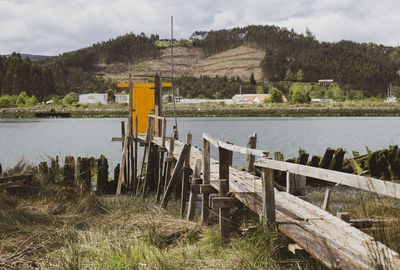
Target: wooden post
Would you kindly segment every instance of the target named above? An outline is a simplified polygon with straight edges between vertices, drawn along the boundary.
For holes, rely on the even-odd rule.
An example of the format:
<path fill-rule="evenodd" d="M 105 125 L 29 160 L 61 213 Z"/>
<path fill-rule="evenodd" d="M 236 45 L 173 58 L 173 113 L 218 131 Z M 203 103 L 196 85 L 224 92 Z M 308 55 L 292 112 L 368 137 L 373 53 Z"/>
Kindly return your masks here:
<path fill-rule="evenodd" d="M 329 209 L 330 200 L 331 190 L 328 188 L 326 188 L 326 190 L 323 204 L 322 209 L 326 211 L 330 210 Z"/>
<path fill-rule="evenodd" d="M 219 180 L 220 178 L 219 187 L 219 197 L 226 197 L 229 192 L 229 168 L 231 160 L 232 151 L 220 147 L 218 148 L 219 154 Z M 219 208 L 219 223 L 221 238 L 225 241 L 229 240 L 230 226 L 230 208 Z"/>
<path fill-rule="evenodd" d="M 286 175 L 286 191 L 291 194 L 297 196 L 305 196 L 306 177 L 301 175 L 298 175 L 287 172 Z"/>
<path fill-rule="evenodd" d="M 187 214 L 187 220 L 193 220 L 195 213 L 197 198 L 200 191 L 200 184 L 202 183 L 201 174 L 201 159 L 196 159 L 195 162 L 194 168 L 194 173 L 192 178 L 192 182 L 190 190 L 189 202 L 189 206 Z"/>
<path fill-rule="evenodd" d="M 165 193 L 167 186 L 170 180 L 171 170 L 173 161 L 175 160 L 173 154 L 174 152 L 175 140 L 172 136 L 170 139 L 170 143 L 169 147 L 168 156 L 167 156 L 165 168 L 166 168 L 165 174 L 164 185 L 164 193 Z"/>
<path fill-rule="evenodd" d="M 140 183 L 142 180 L 142 179 L 144 172 L 144 166 L 146 158 L 147 153 L 149 149 L 151 137 L 152 123 L 152 118 L 149 117 L 148 121 L 148 125 L 146 134 L 145 145 L 142 161 L 140 173 L 139 179 L 137 187 L 137 191 L 138 191 L 140 187 Z"/>
<path fill-rule="evenodd" d="M 162 124 L 162 144 L 159 153 L 159 157 L 158 176 L 157 195 L 156 194 L 157 199 L 157 203 L 158 203 L 161 197 L 161 194 L 164 188 L 165 184 L 164 185 L 165 177 L 165 173 L 163 178 L 163 173 L 162 173 L 166 166 L 163 166 L 164 158 L 164 154 L 166 150 L 165 148 L 166 132 L 166 126 L 167 122 L 165 118 L 164 117 Z"/>
<path fill-rule="evenodd" d="M 1 176 L 3 172 L 1 164 L 0 165 L 0 176 Z"/>
<path fill-rule="evenodd" d="M 125 122 L 123 121 L 121 121 L 121 134 L 122 142 L 121 140 L 122 146 L 122 150 L 124 146 L 125 132 Z"/>
<path fill-rule="evenodd" d="M 38 166 L 38 174 L 42 181 L 47 182 L 49 177 L 49 170 L 47 162 L 43 161 L 44 162 L 40 162 Z"/>
<path fill-rule="evenodd" d="M 255 174 L 255 169 L 254 164 L 255 160 L 255 156 L 250 154 L 247 154 L 246 161 L 246 166 L 245 168 L 246 172 L 250 173 Z M 256 133 L 253 133 L 253 135 L 248 136 L 248 141 L 247 148 L 256 149 L 257 135 Z"/>
<path fill-rule="evenodd" d="M 97 192 L 99 193 L 104 192 L 106 185 L 108 181 L 108 162 L 106 158 L 102 155 L 101 155 L 99 159 L 97 160 L 98 166 L 97 164 L 98 169 L 97 182 Z"/>
<path fill-rule="evenodd" d="M 208 186 L 210 183 L 210 144 L 207 140 L 203 138 L 202 141 L 203 166 L 203 185 L 207 184 Z M 202 196 L 201 220 L 202 223 L 207 223 L 209 212 L 208 203 L 209 205 L 209 193 L 203 193 Z"/>
<path fill-rule="evenodd" d="M 230 228 L 230 218 L 229 214 L 230 212 L 230 208 L 221 208 L 223 207 L 219 208 L 219 227 L 221 238 L 224 242 L 228 241 L 229 240 Z M 229 180 L 224 179 L 220 179 L 219 182 L 219 197 L 223 198 L 227 196 L 229 190 L 228 185 Z"/>
<path fill-rule="evenodd" d="M 188 153 L 186 156 L 184 163 L 183 175 L 182 179 L 181 188 L 181 211 L 180 213 L 181 217 L 184 217 L 186 206 L 187 195 L 189 184 L 190 178 L 189 180 L 191 173 L 192 175 L 192 171 L 190 167 L 190 156 L 191 152 L 192 134 L 188 132 L 186 140 L 186 144 L 189 144 L 190 146 Z"/>
<path fill-rule="evenodd" d="M 65 185 L 71 187 L 75 186 L 75 162 L 73 157 L 71 156 L 66 156 L 65 158 L 63 170 L 63 181 Z"/>
<path fill-rule="evenodd" d="M 128 122 L 128 127 L 124 140 L 124 147 L 122 153 L 121 163 L 119 176 L 117 185 L 116 196 L 120 195 L 122 184 L 122 182 L 124 174 L 126 159 L 126 155 L 127 151 L 129 134 L 130 125 Z"/>
<path fill-rule="evenodd" d="M 276 221 L 275 207 L 274 180 L 274 173 L 272 169 L 264 168 L 262 170 L 262 210 L 264 222 L 273 223 L 277 222 Z"/>
<path fill-rule="evenodd" d="M 176 182 L 180 172 L 182 170 L 184 162 L 191 146 L 187 144 L 185 144 L 183 148 L 179 158 L 175 166 L 171 179 L 168 184 L 162 200 L 161 205 L 164 208 L 166 208 L 168 203 L 169 197 L 172 191 L 172 189 Z"/>
<path fill-rule="evenodd" d="M 77 183 L 80 190 L 81 194 L 85 194 L 90 192 L 91 188 L 91 177 L 90 166 L 90 162 L 88 158 L 84 158 L 78 157 L 77 162 L 77 166 L 76 170 L 77 176 Z"/>
<path fill-rule="evenodd" d="M 138 117 L 136 114 L 135 121 L 135 139 L 134 144 L 135 142 L 134 151 L 134 159 L 133 178 L 133 191 L 135 195 L 136 193 L 136 192 L 138 184 L 137 172 L 138 158 Z"/>

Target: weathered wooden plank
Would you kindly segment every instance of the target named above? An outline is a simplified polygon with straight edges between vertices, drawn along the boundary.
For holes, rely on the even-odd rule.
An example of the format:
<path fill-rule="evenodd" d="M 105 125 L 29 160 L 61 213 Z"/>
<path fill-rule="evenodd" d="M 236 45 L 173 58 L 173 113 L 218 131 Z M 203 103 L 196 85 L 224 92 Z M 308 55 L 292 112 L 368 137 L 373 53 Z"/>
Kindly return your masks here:
<path fill-rule="evenodd" d="M 202 137 L 218 148 L 220 147 L 233 152 L 237 152 L 239 153 L 263 157 L 265 157 L 269 155 L 269 151 L 262 150 L 252 149 L 235 145 L 227 143 L 224 142 L 214 138 L 207 134 L 203 134 Z"/>
<path fill-rule="evenodd" d="M 349 186 L 376 193 L 396 198 L 400 198 L 400 184 L 395 183 L 381 180 L 369 177 L 365 177 L 341 172 L 318 168 L 297 164 L 273 160 L 264 159 L 260 159 L 256 161 L 255 166 L 261 167 L 265 167 L 277 170 L 286 171 L 292 173 L 320 179 L 331 182 Z"/>

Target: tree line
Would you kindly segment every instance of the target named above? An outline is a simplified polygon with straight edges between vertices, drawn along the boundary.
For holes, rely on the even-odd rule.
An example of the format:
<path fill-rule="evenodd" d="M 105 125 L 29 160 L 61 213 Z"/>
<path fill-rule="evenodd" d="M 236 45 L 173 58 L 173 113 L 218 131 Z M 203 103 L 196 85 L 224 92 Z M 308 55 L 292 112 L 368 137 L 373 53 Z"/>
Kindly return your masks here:
<path fill-rule="evenodd" d="M 386 91 L 390 83 L 399 84 L 399 77 L 397 73 L 400 65 L 400 49 L 371 43 L 357 43 L 350 41 L 342 41 L 335 43 L 317 41 L 311 31 L 307 30 L 305 35 L 296 33 L 292 30 L 275 26 L 251 26 L 214 31 L 195 31 L 191 37 L 198 39 L 193 44 L 202 48 L 206 55 L 212 55 L 247 43 L 254 44 L 265 51 L 265 56 L 261 64 L 265 79 L 272 81 L 279 81 L 284 80 L 289 70 L 295 74 L 301 69 L 302 81 L 312 82 L 321 79 L 334 79 L 342 87 L 362 90 L 368 95 L 374 96 Z"/>

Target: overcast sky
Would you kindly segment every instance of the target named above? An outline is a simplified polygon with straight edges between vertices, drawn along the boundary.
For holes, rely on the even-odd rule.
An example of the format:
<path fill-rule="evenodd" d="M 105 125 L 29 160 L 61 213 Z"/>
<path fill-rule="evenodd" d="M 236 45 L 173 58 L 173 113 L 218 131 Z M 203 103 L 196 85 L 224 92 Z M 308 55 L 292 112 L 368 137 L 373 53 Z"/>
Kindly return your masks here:
<path fill-rule="evenodd" d="M 320 41 L 339 41 L 343 39 L 361 42 L 372 42 L 394 46 L 400 45 L 400 0 L 337 0 L 333 1 L 321 0 L 230 0 L 206 0 L 202 1 L 188 0 L 81 0 L 0 0 L 0 54 L 7 54 L 15 51 L 34 54 L 54 55 L 88 46 L 99 41 L 103 41 L 130 32 L 152 34 L 159 34 L 161 38 L 168 38 L 170 34 L 170 15 L 174 16 L 174 38 L 188 38 L 196 30 L 214 30 L 254 24 L 277 25 L 281 27 L 293 28 L 297 33 L 304 33 L 307 26 Z"/>

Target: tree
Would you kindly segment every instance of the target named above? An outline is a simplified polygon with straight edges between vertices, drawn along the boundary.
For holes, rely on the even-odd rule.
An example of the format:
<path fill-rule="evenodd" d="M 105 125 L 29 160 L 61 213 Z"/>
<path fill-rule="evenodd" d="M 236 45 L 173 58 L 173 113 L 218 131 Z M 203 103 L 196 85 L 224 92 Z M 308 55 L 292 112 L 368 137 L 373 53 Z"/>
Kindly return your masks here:
<path fill-rule="evenodd" d="M 283 95 L 281 91 L 274 87 L 272 87 L 269 92 L 270 96 L 270 98 L 271 102 L 276 103 L 281 103 L 283 100 Z"/>
<path fill-rule="evenodd" d="M 63 102 L 67 104 L 71 104 L 75 102 L 78 102 L 79 100 L 79 95 L 73 92 L 71 92 L 65 96 L 63 100 Z"/>
<path fill-rule="evenodd" d="M 18 96 L 16 103 L 16 105 L 21 106 L 25 105 L 26 101 L 28 98 L 28 96 L 26 92 L 24 91 L 25 92 L 21 92 Z"/>
<path fill-rule="evenodd" d="M 306 95 L 303 90 L 297 88 L 293 91 L 291 99 L 293 101 L 291 102 L 300 103 L 306 103 L 308 100 Z"/>
<path fill-rule="evenodd" d="M 290 68 L 288 70 L 287 68 L 286 74 L 284 80 L 287 81 L 295 81 L 295 76 Z"/>
<path fill-rule="evenodd" d="M 250 80 L 250 84 L 252 85 L 256 85 L 256 81 L 254 75 L 254 73 L 251 73 Z"/>
<path fill-rule="evenodd" d="M 297 73 L 296 72 L 296 77 L 297 81 L 301 82 L 301 80 L 302 82 L 304 78 L 304 74 L 302 69 L 299 69 Z"/>

